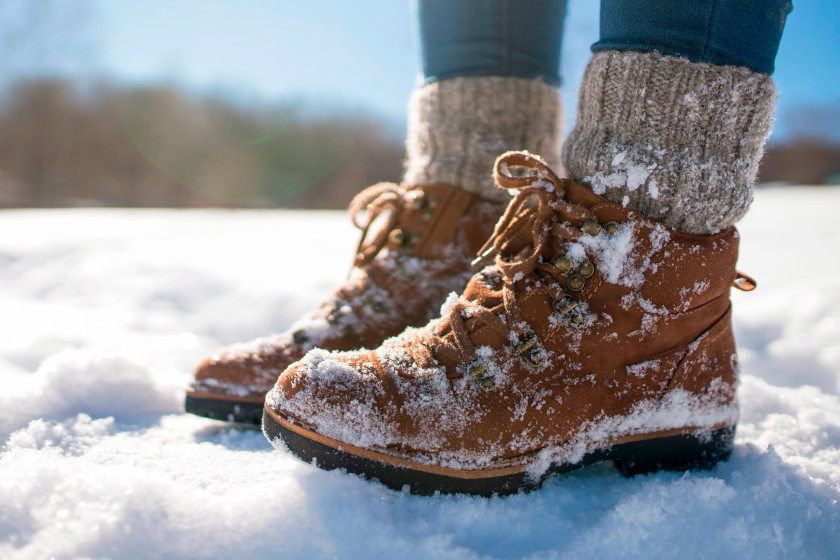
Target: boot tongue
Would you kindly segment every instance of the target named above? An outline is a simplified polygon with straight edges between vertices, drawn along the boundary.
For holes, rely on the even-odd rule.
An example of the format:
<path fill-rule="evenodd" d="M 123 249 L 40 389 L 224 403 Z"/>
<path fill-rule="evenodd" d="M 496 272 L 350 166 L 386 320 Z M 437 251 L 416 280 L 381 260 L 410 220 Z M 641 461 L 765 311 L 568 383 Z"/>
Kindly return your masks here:
<path fill-rule="evenodd" d="M 564 198 L 569 202 L 590 208 L 600 203 L 609 203 L 606 199 L 596 194 L 589 188 L 577 182 L 569 180 L 564 183 L 565 194 Z"/>

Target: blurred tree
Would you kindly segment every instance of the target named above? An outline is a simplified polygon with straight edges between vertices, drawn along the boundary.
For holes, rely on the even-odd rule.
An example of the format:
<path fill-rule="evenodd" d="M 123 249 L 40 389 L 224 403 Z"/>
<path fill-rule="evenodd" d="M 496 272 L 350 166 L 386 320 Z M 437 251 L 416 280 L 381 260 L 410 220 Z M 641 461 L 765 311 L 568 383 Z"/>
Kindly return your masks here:
<path fill-rule="evenodd" d="M 803 104 L 789 108 L 784 119 L 785 140 L 781 142 L 772 140 L 763 158 L 759 172 L 759 180 L 763 182 L 779 182 L 812 185 L 840 183 L 840 100 L 832 103 L 818 104 Z"/>
<path fill-rule="evenodd" d="M 836 185 L 840 184 L 840 144 L 833 144 L 820 140 L 809 139 L 799 137 L 784 144 L 771 146 L 767 151 L 761 165 L 759 179 L 766 183 L 779 182 L 793 184 L 813 185 L 830 184 Z"/>
<path fill-rule="evenodd" d="M 13 206 L 117 205 L 122 206 L 228 206 L 344 208 L 355 193 L 371 183 L 399 178 L 403 152 L 401 142 L 387 135 L 384 126 L 369 118 L 336 114 L 302 118 L 302 107 L 282 105 L 247 107 L 220 99 L 190 96 L 168 87 L 122 88 L 101 84 L 81 92 L 59 79 L 20 81 L 7 91 L 0 112 L 0 205 Z"/>

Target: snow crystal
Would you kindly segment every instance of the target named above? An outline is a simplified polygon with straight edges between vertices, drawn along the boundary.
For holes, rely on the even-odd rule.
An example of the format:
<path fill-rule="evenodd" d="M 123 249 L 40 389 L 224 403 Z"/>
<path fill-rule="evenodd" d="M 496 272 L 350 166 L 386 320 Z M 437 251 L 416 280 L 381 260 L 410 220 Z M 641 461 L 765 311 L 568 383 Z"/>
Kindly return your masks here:
<path fill-rule="evenodd" d="M 611 161 L 612 172 L 606 173 L 599 171 L 594 175 L 583 177 L 582 181 L 591 187 L 594 192 L 599 195 L 604 195 L 608 189 L 626 187 L 630 192 L 635 191 L 641 186 L 647 183 L 652 171 L 657 168 L 657 164 L 647 162 L 638 154 L 625 150 L 619 150 Z M 654 179 L 648 185 L 648 192 L 654 198 L 658 198 L 658 189 Z"/>
<path fill-rule="evenodd" d="M 554 192 L 555 188 L 554 182 L 542 179 L 538 179 L 531 184 L 532 187 L 539 188 L 544 190 L 548 192 Z"/>
<path fill-rule="evenodd" d="M 634 237 L 636 224 L 632 222 L 624 222 L 612 235 L 602 231 L 596 236 L 581 236 L 577 243 L 570 244 L 569 249 L 570 254 L 574 255 L 573 260 L 582 260 L 584 255 L 588 253 L 597 256 L 596 268 L 608 283 L 637 286 L 644 271 L 633 269 L 632 253 L 635 246 Z M 586 252 L 582 248 L 586 247 Z"/>
<path fill-rule="evenodd" d="M 659 196 L 659 188 L 654 178 L 648 184 L 648 192 L 649 196 L 653 199 L 657 199 Z"/>
<path fill-rule="evenodd" d="M 638 166 L 629 167 L 626 172 L 627 176 L 627 186 L 629 190 L 634 191 L 640 186 L 644 184 L 648 177 L 649 173 L 647 166 L 637 165 Z"/>
<path fill-rule="evenodd" d="M 445 316 L 449 315 L 457 302 L 459 297 L 459 294 L 455 292 L 450 292 L 443 304 L 441 305 L 440 314 L 441 316 Z"/>

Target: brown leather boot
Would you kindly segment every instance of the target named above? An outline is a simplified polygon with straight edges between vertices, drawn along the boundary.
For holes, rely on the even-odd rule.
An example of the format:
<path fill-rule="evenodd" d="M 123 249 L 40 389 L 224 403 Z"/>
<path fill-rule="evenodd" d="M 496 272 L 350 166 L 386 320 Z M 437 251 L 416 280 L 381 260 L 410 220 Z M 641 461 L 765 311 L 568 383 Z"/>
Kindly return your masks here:
<path fill-rule="evenodd" d="M 351 275 L 318 309 L 298 321 L 282 335 L 233 346 L 209 357 L 199 366 L 186 398 L 185 411 L 206 417 L 260 425 L 264 398 L 281 372 L 315 346 L 331 351 L 378 347 L 385 339 L 401 333 L 406 327 L 423 325 L 439 314 L 441 305 L 449 293 L 462 291 L 472 275 L 469 259 L 489 236 L 504 207 L 446 185 L 409 186 L 382 183 L 365 190 L 349 206 L 354 222 L 363 232 Z"/>
<path fill-rule="evenodd" d="M 341 468 L 375 478 L 396 489 L 408 485 L 413 492 L 506 493 L 537 486 L 547 474 L 612 459 L 625 473 L 710 466 L 729 455 L 738 411 L 735 399 L 736 355 L 730 320 L 729 288 L 736 282 L 748 289 L 746 277 L 735 276 L 738 236 L 733 227 L 717 235 L 699 236 L 677 232 L 602 198 L 579 184 L 556 177 L 541 160 L 526 153 L 507 153 L 496 162 L 496 181 L 502 188 L 520 188 L 486 247 L 485 256 L 495 255 L 495 263 L 474 276 L 462 296 L 438 320 L 421 329 L 411 329 L 377 349 L 343 353 L 315 350 L 283 373 L 266 399 L 263 429 L 270 441 L 281 441 L 295 454 L 324 468 Z"/>

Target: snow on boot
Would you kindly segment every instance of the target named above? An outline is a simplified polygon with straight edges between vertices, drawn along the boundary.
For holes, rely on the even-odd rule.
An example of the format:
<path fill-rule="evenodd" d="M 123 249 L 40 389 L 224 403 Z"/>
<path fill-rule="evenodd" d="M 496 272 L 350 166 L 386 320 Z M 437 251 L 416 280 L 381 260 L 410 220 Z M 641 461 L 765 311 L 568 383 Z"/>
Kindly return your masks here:
<path fill-rule="evenodd" d="M 734 284 L 750 289 L 749 282 L 735 272 L 739 237 L 733 227 L 708 237 L 678 232 L 599 196 L 580 184 L 557 177 L 542 160 L 527 153 L 506 153 L 496 161 L 495 174 L 499 187 L 519 190 L 481 254 L 496 261 L 474 276 L 458 301 L 451 301 L 438 320 L 389 340 L 376 350 L 345 352 L 312 351 L 284 372 L 266 398 L 263 429 L 270 441 L 325 469 L 342 468 L 415 493 L 462 492 L 487 495 L 537 487 L 549 473 L 563 472 L 597 462 L 612 461 L 626 474 L 669 469 L 708 468 L 729 455 L 739 410 L 735 399 L 736 357 L 730 318 L 729 288 Z"/>
<path fill-rule="evenodd" d="M 354 199 L 349 208 L 354 222 L 363 232 L 350 278 L 329 296 L 318 309 L 297 321 L 283 334 L 232 346 L 206 359 L 196 370 L 193 383 L 187 393 L 185 407 L 187 412 L 216 419 L 260 425 L 264 398 L 282 371 L 314 347 L 330 350 L 346 350 L 377 347 L 387 338 L 402 332 L 406 327 L 423 325 L 439 314 L 441 305 L 450 292 L 463 290 L 472 275 L 469 259 L 489 236 L 505 206 L 442 184 L 420 185 L 379 184 L 365 190 Z"/>

